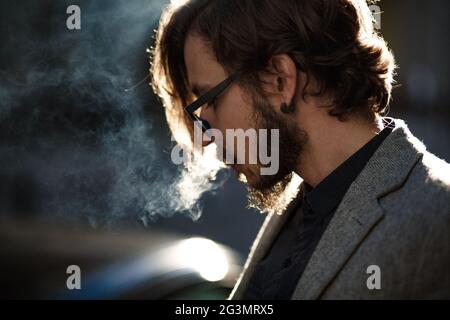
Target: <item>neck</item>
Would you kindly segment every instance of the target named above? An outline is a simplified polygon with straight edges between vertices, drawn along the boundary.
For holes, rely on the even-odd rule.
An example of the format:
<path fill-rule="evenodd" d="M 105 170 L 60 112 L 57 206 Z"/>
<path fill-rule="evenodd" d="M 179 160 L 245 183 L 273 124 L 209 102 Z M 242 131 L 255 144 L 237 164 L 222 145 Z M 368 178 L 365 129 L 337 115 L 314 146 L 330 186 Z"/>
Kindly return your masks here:
<path fill-rule="evenodd" d="M 339 121 L 337 118 L 326 115 L 322 119 L 314 121 L 307 121 L 302 126 L 308 135 L 308 143 L 301 156 L 299 164 L 295 172 L 306 182 L 312 187 L 316 186 L 346 160 L 360 149 L 381 131 L 383 127 L 381 119 L 378 116 L 374 124 L 359 118 L 353 118 L 343 122 Z"/>

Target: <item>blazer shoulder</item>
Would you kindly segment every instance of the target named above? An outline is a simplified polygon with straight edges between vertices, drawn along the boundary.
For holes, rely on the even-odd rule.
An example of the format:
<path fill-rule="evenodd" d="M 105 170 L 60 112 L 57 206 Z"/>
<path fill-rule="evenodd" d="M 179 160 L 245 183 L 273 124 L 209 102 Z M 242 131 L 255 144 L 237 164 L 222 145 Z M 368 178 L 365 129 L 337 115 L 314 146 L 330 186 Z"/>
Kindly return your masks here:
<path fill-rule="evenodd" d="M 411 228 L 414 225 L 421 228 L 428 224 L 439 225 L 448 231 L 450 227 L 450 164 L 426 150 L 423 155 L 410 171 L 402 186 L 379 199 L 379 203 L 387 215 L 387 220 L 392 222 L 397 221 Z"/>
<path fill-rule="evenodd" d="M 405 185 L 406 191 L 410 193 L 414 196 L 420 195 L 420 200 L 437 209 L 449 211 L 450 193 L 450 164 L 430 152 L 426 151 L 413 169 Z"/>
<path fill-rule="evenodd" d="M 444 160 L 439 158 L 435 155 L 429 152 L 425 152 L 419 163 L 418 162 L 419 168 L 417 169 L 422 169 L 426 178 L 425 183 L 433 187 L 436 191 L 441 190 L 444 192 L 449 193 L 450 191 L 450 164 Z"/>
<path fill-rule="evenodd" d="M 401 185 L 391 192 L 384 195 L 377 200 L 384 212 L 384 216 L 362 243 L 329 288 L 323 298 L 350 298 L 355 297 L 371 299 L 391 299 L 406 298 L 410 299 L 437 298 L 449 298 L 450 278 L 448 274 L 448 267 L 450 263 L 450 253 L 448 249 L 450 225 L 450 193 L 449 164 L 430 153 L 425 152 L 410 170 L 408 175 Z M 365 271 L 368 266 L 373 264 L 379 266 L 382 273 L 383 289 L 378 291 L 368 291 L 366 285 L 367 275 Z"/>

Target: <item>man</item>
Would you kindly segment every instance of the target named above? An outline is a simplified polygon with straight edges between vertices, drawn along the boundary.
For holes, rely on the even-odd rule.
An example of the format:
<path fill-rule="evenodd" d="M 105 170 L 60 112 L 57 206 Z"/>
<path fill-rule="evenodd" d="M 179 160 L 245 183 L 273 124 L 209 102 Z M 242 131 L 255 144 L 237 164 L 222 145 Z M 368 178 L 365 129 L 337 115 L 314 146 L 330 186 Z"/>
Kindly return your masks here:
<path fill-rule="evenodd" d="M 234 164 L 233 168 L 248 185 L 251 204 L 269 213 L 256 239 L 242 273 L 231 295 L 232 299 L 359 299 L 450 298 L 450 211 L 450 165 L 427 151 L 424 145 L 414 137 L 403 120 L 382 118 L 390 101 L 395 65 L 393 56 L 382 39 L 373 29 L 373 18 L 364 0 L 193 0 L 171 5 L 162 16 L 152 59 L 153 86 L 164 102 L 169 125 L 177 140 L 183 143 L 193 138 L 193 120 L 198 120 L 205 132 L 212 128 L 224 132 L 228 129 L 279 129 L 279 169 L 275 175 L 265 176 L 260 173 L 261 164 Z M 285 206 L 290 184 L 297 175 L 303 179 L 295 199 Z M 223 142 L 225 152 L 236 145 L 236 140 Z M 205 136 L 202 143 L 206 147 L 212 142 Z"/>

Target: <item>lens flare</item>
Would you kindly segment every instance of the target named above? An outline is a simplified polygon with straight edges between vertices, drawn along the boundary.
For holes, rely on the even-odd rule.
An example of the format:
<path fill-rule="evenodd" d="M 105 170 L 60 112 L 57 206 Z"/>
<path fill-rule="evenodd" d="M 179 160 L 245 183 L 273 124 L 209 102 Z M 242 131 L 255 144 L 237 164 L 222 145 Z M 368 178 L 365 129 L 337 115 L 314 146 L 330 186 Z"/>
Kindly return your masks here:
<path fill-rule="evenodd" d="M 186 265 L 186 267 L 196 270 L 205 280 L 213 282 L 222 280 L 227 274 L 229 270 L 229 262 L 226 254 L 222 248 L 217 244 L 210 240 L 202 238 L 192 238 L 183 241 L 179 244 L 177 246 L 175 254 L 177 261 Z"/>

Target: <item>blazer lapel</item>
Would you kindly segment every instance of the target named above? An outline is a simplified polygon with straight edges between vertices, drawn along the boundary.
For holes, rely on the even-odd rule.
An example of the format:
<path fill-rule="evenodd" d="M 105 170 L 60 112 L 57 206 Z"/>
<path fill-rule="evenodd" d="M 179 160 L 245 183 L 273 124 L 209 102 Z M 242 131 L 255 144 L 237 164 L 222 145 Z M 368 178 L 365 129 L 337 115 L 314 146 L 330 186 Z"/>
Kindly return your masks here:
<path fill-rule="evenodd" d="M 411 169 L 420 158 L 424 147 L 409 131 L 403 121 L 395 119 L 396 127 L 379 148 L 349 189 L 341 202 L 309 261 L 305 270 L 299 281 L 292 297 L 294 299 L 318 299 L 322 293 L 375 226 L 383 218 L 384 213 L 378 202 L 378 198 L 399 188 L 407 177 Z"/>
<path fill-rule="evenodd" d="M 383 211 L 378 205 L 375 200 L 361 202 L 352 191 L 345 199 L 346 202 L 340 205 L 329 225 L 318 244 L 294 292 L 293 299 L 314 299 L 318 298 L 327 285 L 341 269 L 345 264 L 348 259 L 371 230 L 384 215 Z"/>

